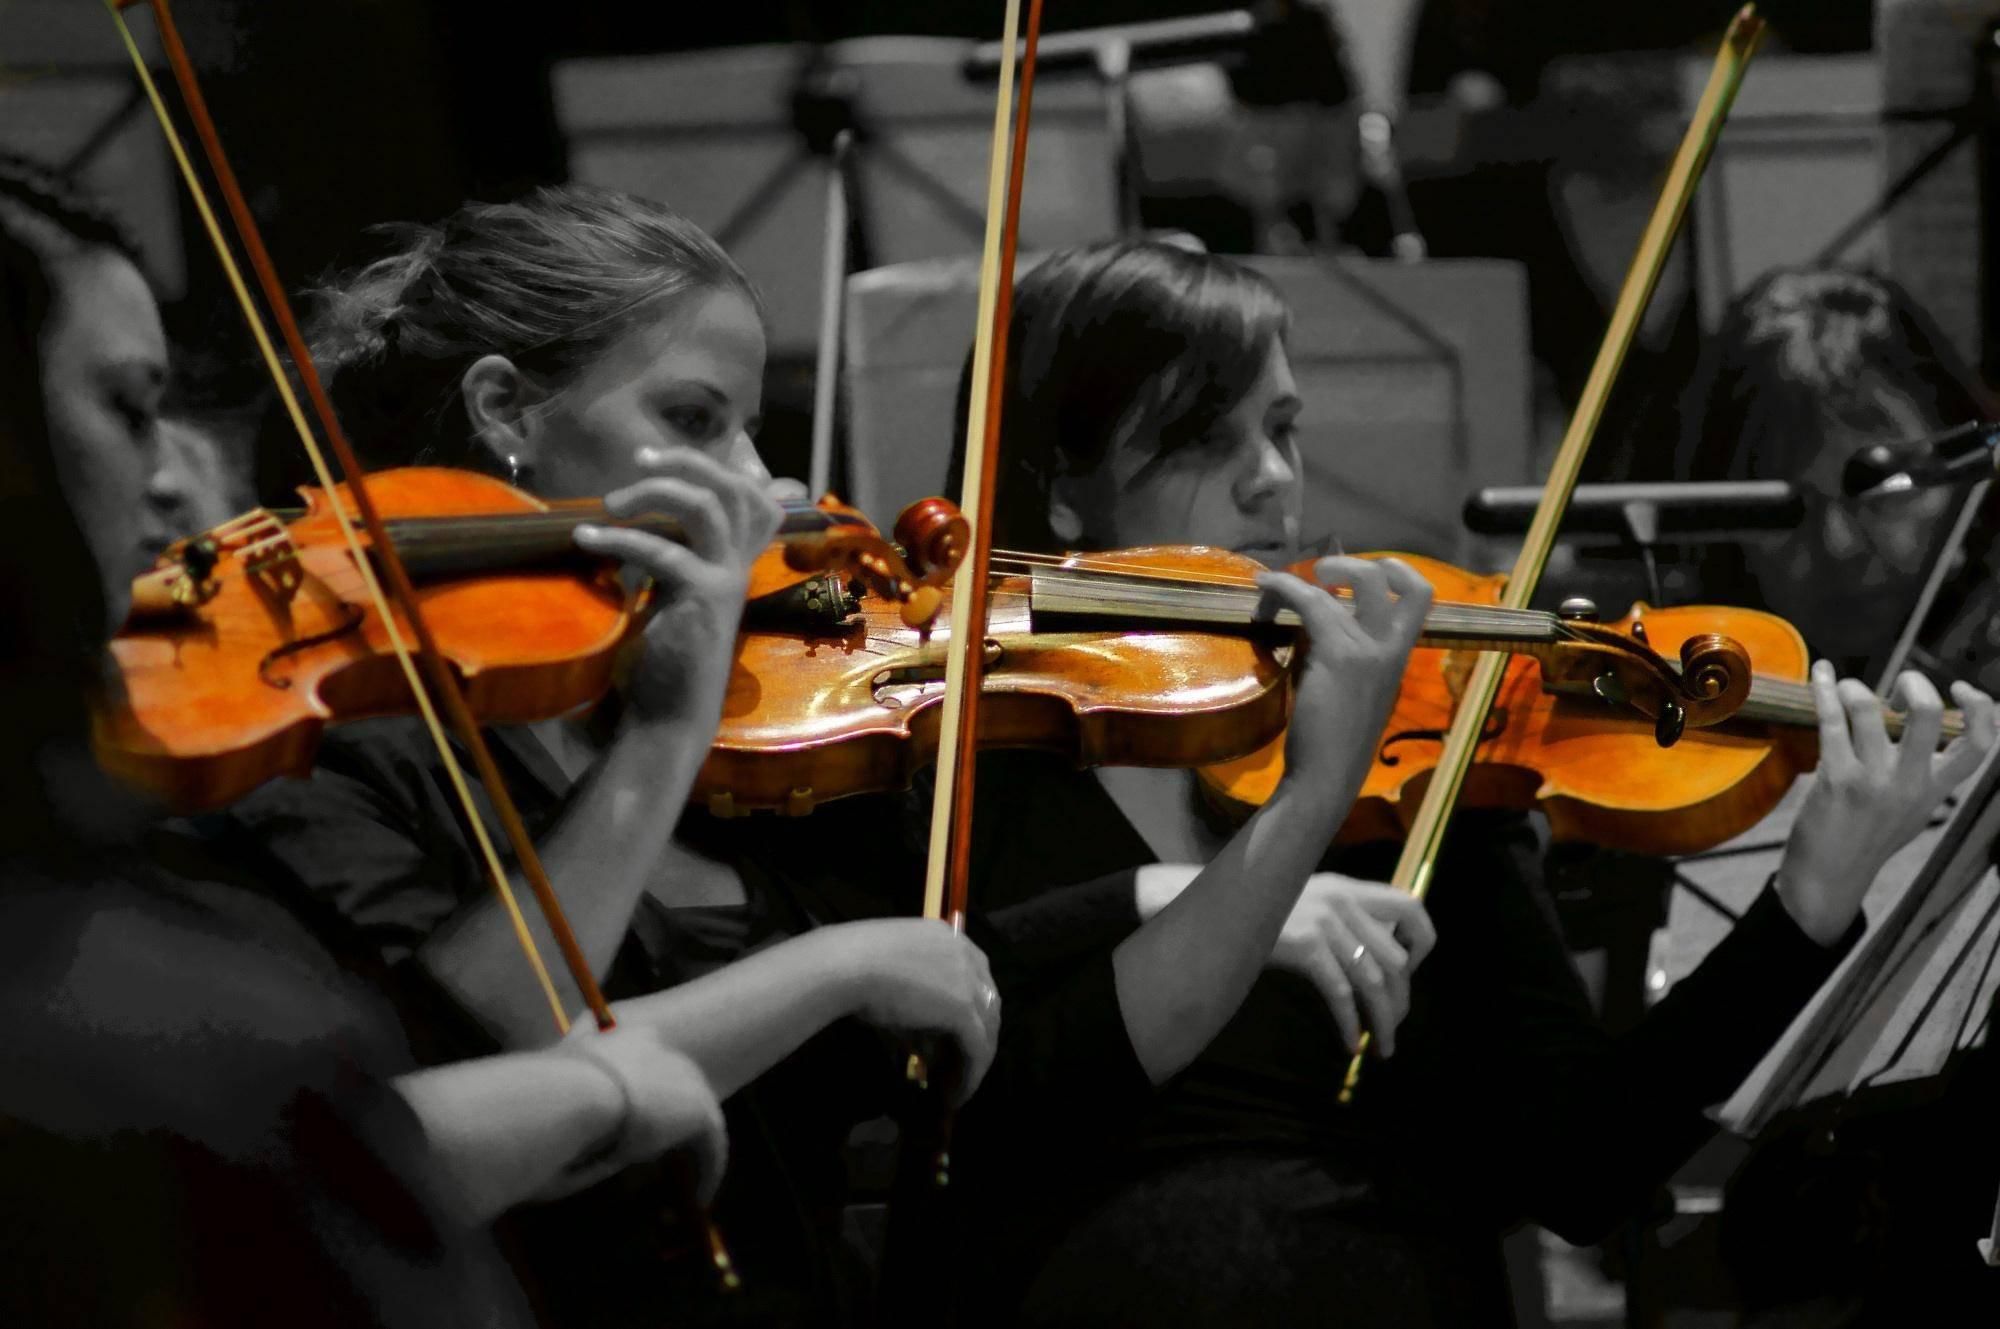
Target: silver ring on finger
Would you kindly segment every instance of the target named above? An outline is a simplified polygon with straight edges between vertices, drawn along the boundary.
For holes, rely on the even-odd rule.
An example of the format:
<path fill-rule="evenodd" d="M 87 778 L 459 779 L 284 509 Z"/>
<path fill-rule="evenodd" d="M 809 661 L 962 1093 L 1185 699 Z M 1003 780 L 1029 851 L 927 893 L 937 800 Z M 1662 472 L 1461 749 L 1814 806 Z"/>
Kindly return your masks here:
<path fill-rule="evenodd" d="M 982 985 L 980 993 L 980 1009 L 983 1015 L 990 1015 L 999 1000 L 999 994 L 996 987 L 992 983 Z"/>
<path fill-rule="evenodd" d="M 1357 944 L 1352 954 L 1351 959 L 1352 964 L 1358 965 L 1367 957 L 1367 947 L 1363 944 Z"/>

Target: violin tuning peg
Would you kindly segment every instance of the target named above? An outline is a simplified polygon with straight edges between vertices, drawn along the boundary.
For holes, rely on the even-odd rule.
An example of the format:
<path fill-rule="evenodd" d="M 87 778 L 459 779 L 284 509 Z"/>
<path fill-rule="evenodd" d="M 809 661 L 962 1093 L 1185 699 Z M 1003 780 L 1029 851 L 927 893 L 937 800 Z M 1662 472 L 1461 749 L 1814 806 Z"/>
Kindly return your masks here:
<path fill-rule="evenodd" d="M 1576 596 L 1564 599 L 1559 605 L 1557 611 L 1558 617 L 1564 621 L 1573 622 L 1598 622 L 1600 615 L 1595 602 L 1587 597 Z"/>
<path fill-rule="evenodd" d="M 1679 702 L 1668 699 L 1663 704 L 1655 722 L 1655 739 L 1661 748 L 1673 746 L 1681 736 L 1686 723 L 1686 711 Z"/>

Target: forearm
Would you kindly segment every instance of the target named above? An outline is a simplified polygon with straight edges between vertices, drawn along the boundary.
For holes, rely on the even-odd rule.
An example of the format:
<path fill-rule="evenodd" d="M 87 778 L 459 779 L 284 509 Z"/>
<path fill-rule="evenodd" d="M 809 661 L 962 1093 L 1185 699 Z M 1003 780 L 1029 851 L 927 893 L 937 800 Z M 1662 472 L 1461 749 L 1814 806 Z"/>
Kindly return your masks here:
<path fill-rule="evenodd" d="M 470 1224 L 482 1224 L 551 1187 L 561 1175 L 619 1131 L 625 1106 L 621 1090 L 604 1070 L 581 1057 L 542 1053 L 488 1057 L 405 1074 L 393 1084 L 421 1121 L 433 1154 L 459 1202 L 461 1216 Z"/>
<path fill-rule="evenodd" d="M 1321 791 L 1283 785 L 1212 862 L 1113 953 L 1119 1003 L 1135 1054 L 1154 1084 L 1164 1082 L 1195 1058 L 1236 1010 L 1264 965 L 1303 884 L 1321 859 L 1341 811 L 1351 802 L 1352 790 Z"/>
<path fill-rule="evenodd" d="M 592 973 L 602 976 L 619 947 L 642 891 L 659 867 L 705 747 L 682 726 L 663 724 L 629 728 L 606 752 L 562 819 L 535 848 Z M 529 979 L 513 919 L 501 901 L 490 892 L 463 907 L 423 948 L 420 958 L 439 983 L 505 1044 L 544 1044 L 556 1035 L 544 994 Z M 581 1012 L 584 998 L 522 873 L 511 873 L 513 893 L 538 954 L 543 958 L 565 1011 Z"/>
<path fill-rule="evenodd" d="M 822 930 L 787 940 L 694 980 L 612 1005 L 621 1028 L 647 1028 L 699 1066 L 718 1096 L 725 1098 L 758 1077 L 827 1025 L 856 1009 L 858 977 L 838 961 L 833 930 Z"/>

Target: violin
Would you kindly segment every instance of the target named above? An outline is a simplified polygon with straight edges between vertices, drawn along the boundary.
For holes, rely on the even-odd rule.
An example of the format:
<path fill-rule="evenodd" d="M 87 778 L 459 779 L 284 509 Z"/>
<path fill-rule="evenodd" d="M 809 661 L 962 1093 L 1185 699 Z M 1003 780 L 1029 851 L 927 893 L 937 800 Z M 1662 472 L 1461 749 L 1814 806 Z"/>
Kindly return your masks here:
<path fill-rule="evenodd" d="M 261 509 L 173 547 L 135 584 L 133 614 L 111 645 L 120 692 L 99 708 L 94 729 L 99 756 L 107 767 L 182 812 L 222 807 L 275 776 L 306 774 L 325 724 L 412 711 L 414 700 L 325 491 L 307 487 L 304 510 L 289 519 Z M 678 522 L 659 516 L 614 519 L 597 502 L 544 502 L 479 472 L 415 466 L 370 475 L 368 484 L 418 593 L 418 602 L 480 723 L 517 725 L 567 713 L 601 696 L 612 683 L 621 649 L 642 620 L 647 596 L 621 579 L 619 563 L 578 549 L 572 534 L 584 522 L 636 528 L 683 541 Z M 899 518 L 894 546 L 857 512 L 830 500 L 787 505 L 778 538 L 751 568 L 750 604 L 779 600 L 801 612 L 838 602 L 848 586 L 861 586 L 912 632 L 929 622 L 966 543 L 965 521 L 945 499 L 922 499 Z M 354 510 L 342 485 L 340 510 Z"/>
<path fill-rule="evenodd" d="M 1294 615 L 1264 616 L 1254 577 L 1262 565 L 1228 550 L 1194 547 L 1155 547 L 1065 557 L 996 553 L 983 651 L 979 747 L 1036 747 L 1065 755 L 1079 765 L 1208 766 L 1278 744 L 1289 710 L 1288 663 Z M 836 797 L 901 788 L 936 755 L 948 633 L 911 629 L 890 606 L 861 599 L 840 624 L 773 625 L 745 635 L 736 658 L 717 738 L 692 795 L 719 816 L 769 808 L 798 815 Z M 1442 598 L 1432 605 L 1421 640 L 1437 654 L 1476 648 L 1514 653 L 1522 678 L 1619 706 L 1659 745 L 1673 744 L 1685 729 L 1719 725 L 1750 695 L 1750 658 L 1732 639 L 1707 631 L 1683 634 L 1671 663 L 1642 637 L 1611 627 Z"/>
<path fill-rule="evenodd" d="M 1691 733 L 1667 755 L 1643 722 L 1520 658 L 1510 662 L 1463 786 L 1467 806 L 1543 811 L 1555 838 L 1662 856 L 1698 852 L 1734 838 L 1769 814 L 1800 774 L 1817 764 L 1818 728 L 1808 677 L 1810 654 L 1800 634 L 1786 620 L 1762 611 L 1714 606 L 1651 608 L 1640 602 L 1619 622 L 1597 627 L 1666 654 L 1720 633 L 1743 645 L 1756 665 L 1740 707 L 1726 722 Z M 1470 662 L 1462 652 L 1426 645 L 1413 653 L 1398 697 L 1355 806 L 1337 839 L 1343 843 L 1401 839 L 1415 813 L 1465 682 Z M 1222 808 L 1244 814 L 1269 798 L 1284 770 L 1282 737 L 1246 756 L 1206 767 L 1199 774 L 1204 793 Z M 1505 578 L 1472 574 L 1434 560 L 1398 553 L 1432 584 L 1440 598 L 1497 603 Z M 1571 601 L 1554 618 L 1570 626 L 1594 623 L 1594 608 Z M 1963 717 L 1954 710 L 1945 716 L 1943 743 L 1963 730 Z M 1900 733 L 1904 717 L 1892 711 L 1885 716 L 1891 735 Z"/>

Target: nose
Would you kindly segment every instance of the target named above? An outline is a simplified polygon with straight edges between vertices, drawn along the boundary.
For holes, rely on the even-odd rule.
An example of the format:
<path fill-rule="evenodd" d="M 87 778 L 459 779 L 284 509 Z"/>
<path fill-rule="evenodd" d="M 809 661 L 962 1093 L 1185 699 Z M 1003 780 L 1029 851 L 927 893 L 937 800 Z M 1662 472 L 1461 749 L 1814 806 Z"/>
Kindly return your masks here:
<path fill-rule="evenodd" d="M 193 478 L 175 447 L 160 447 L 148 472 L 145 493 L 146 502 L 154 511 L 170 518 L 175 517 L 190 506 L 193 496 Z"/>
<path fill-rule="evenodd" d="M 750 434 L 745 430 L 738 430 L 731 440 L 726 462 L 737 473 L 751 479 L 769 482 L 771 474 L 762 459 Z"/>
<path fill-rule="evenodd" d="M 1252 511 L 1288 493 L 1298 482 L 1298 472 L 1290 449 L 1267 437 L 1259 437 L 1249 463 L 1239 475 L 1233 489 L 1233 495 L 1239 507 L 1246 511 Z"/>

